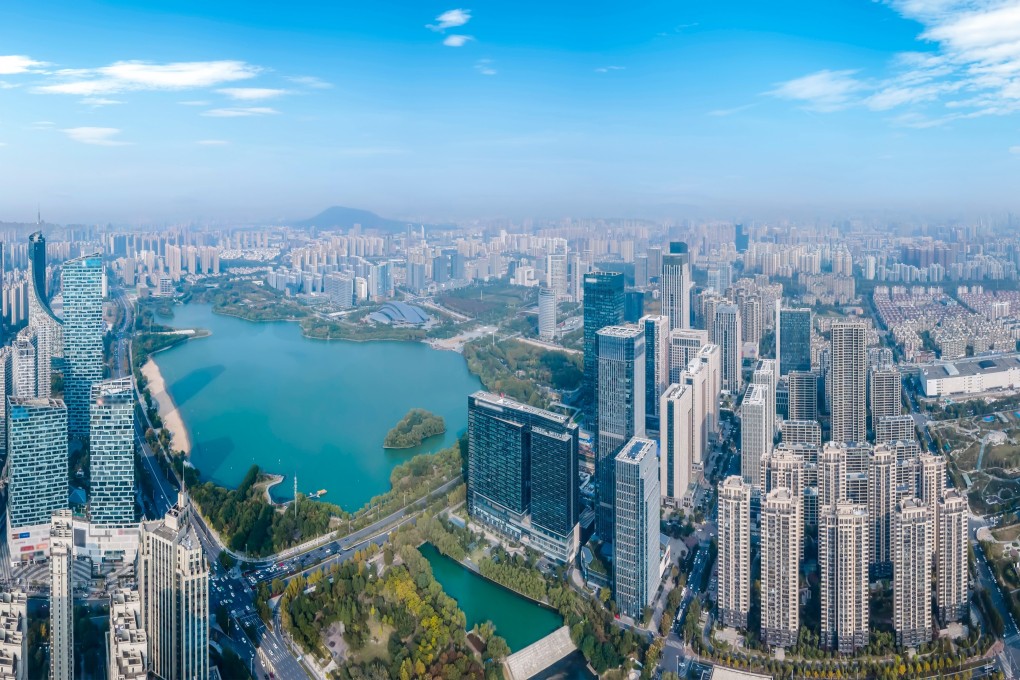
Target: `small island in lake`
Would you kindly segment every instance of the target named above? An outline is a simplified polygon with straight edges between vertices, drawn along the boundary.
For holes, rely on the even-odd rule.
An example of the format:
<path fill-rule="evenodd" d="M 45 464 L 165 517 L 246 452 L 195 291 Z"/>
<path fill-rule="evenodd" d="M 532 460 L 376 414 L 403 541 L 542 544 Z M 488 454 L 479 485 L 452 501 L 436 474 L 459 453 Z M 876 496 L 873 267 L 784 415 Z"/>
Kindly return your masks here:
<path fill-rule="evenodd" d="M 423 409 L 411 409 L 401 421 L 388 432 L 384 440 L 384 448 L 395 449 L 411 448 L 419 445 L 427 438 L 446 432 L 445 422 L 443 418 Z"/>

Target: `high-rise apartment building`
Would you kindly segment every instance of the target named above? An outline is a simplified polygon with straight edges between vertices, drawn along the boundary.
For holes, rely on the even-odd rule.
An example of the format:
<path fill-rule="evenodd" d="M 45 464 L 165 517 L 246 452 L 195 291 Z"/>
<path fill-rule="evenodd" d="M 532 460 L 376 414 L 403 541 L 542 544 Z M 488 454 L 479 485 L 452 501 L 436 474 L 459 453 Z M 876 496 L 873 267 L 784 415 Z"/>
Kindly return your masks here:
<path fill-rule="evenodd" d="M 882 418 L 902 415 L 902 378 L 900 372 L 894 366 L 886 365 L 871 368 L 869 372 L 868 395 L 872 427 L 877 430 L 878 423 Z"/>
<path fill-rule="evenodd" d="M 7 534 L 8 546 L 12 560 L 30 560 L 45 555 L 52 512 L 68 507 L 68 461 L 67 412 L 64 404 L 61 400 L 13 397 L 8 400 L 8 456 L 9 482 L 7 492 Z"/>
<path fill-rule="evenodd" d="M 693 454 L 696 425 L 694 397 L 694 388 L 688 385 L 672 384 L 661 397 L 661 416 L 659 433 L 660 449 L 660 467 L 661 493 L 664 504 L 676 507 L 680 506 L 692 480 Z"/>
<path fill-rule="evenodd" d="M 568 293 L 568 257 L 566 253 L 552 253 L 547 256 L 546 265 L 546 288 L 551 289 L 559 300 L 567 299 Z"/>
<path fill-rule="evenodd" d="M 805 372 L 811 371 L 811 351 L 812 313 L 809 308 L 786 309 L 780 307 L 777 311 L 778 318 L 776 324 L 776 341 L 777 361 L 779 365 L 779 375 L 784 376 L 794 371 Z"/>
<path fill-rule="evenodd" d="M 791 419 L 781 423 L 782 442 L 788 444 L 810 444 L 817 447 L 821 447 L 822 443 L 821 425 L 815 420 L 795 420 Z"/>
<path fill-rule="evenodd" d="M 788 420 L 814 421 L 818 420 L 818 379 L 816 373 L 809 371 L 791 371 L 788 375 L 789 396 L 788 415 Z"/>
<path fill-rule="evenodd" d="M 89 433 L 91 386 L 103 378 L 103 336 L 105 329 L 102 311 L 104 271 L 101 256 L 90 255 L 70 260 L 64 263 L 62 271 L 64 354 L 64 390 L 68 413 L 68 423 L 70 435 L 78 437 L 87 437 Z"/>
<path fill-rule="evenodd" d="M 658 431 L 660 418 L 659 399 L 669 384 L 669 318 L 663 315 L 649 315 L 641 318 L 638 323 L 644 329 L 645 339 L 645 386 L 646 426 L 648 430 Z"/>
<path fill-rule="evenodd" d="M 889 447 L 881 444 L 876 446 L 870 458 L 868 477 L 869 488 L 868 499 L 869 518 L 871 523 L 870 536 L 870 566 L 872 574 L 876 576 L 889 576 L 892 571 L 892 516 L 895 509 L 895 454 Z"/>
<path fill-rule="evenodd" d="M 708 452 L 708 441 L 710 414 L 710 409 L 712 398 L 710 390 L 709 371 L 708 366 L 703 362 L 695 358 L 681 375 L 681 384 L 689 387 L 692 391 L 693 409 L 692 413 L 691 448 L 692 476 L 696 477 L 703 468 Z"/>
<path fill-rule="evenodd" d="M 691 316 L 691 293 L 693 282 L 690 269 L 690 258 L 686 242 L 671 242 L 669 254 L 663 254 L 662 261 L 661 290 L 662 310 L 663 314 L 669 317 L 670 329 L 690 328 Z"/>
<path fill-rule="evenodd" d="M 177 502 L 162 520 L 143 523 L 137 570 L 137 575 L 143 623 L 148 643 L 149 670 L 158 677 L 167 680 L 184 680 L 203 679 L 209 677 L 209 569 L 196 530 L 191 524 L 190 503 L 186 493 L 181 493 Z"/>
<path fill-rule="evenodd" d="M 578 427 L 569 417 L 520 403 L 501 396 L 479 390 L 468 398 L 468 510 L 473 518 L 512 540 L 520 541 L 560 562 L 569 563 L 578 551 L 579 531 Z"/>
<path fill-rule="evenodd" d="M 0 593 L 0 680 L 29 680 L 27 672 L 28 661 L 27 636 L 28 619 L 27 614 L 27 597 L 23 591 L 8 588 Z"/>
<path fill-rule="evenodd" d="M 7 397 L 14 396 L 13 356 L 11 346 L 0 347 L 0 452 L 6 453 L 7 447 Z M 2 252 L 2 246 L 0 246 L 0 252 Z M 2 267 L 0 267 L 0 273 L 2 273 Z"/>
<path fill-rule="evenodd" d="M 110 594 L 110 629 L 107 635 L 107 658 L 110 669 L 110 680 L 146 680 L 148 664 L 147 651 L 148 643 L 145 630 L 142 624 L 140 600 L 137 590 L 116 590 Z"/>
<path fill-rule="evenodd" d="M 841 321 L 833 323 L 831 331 L 831 367 L 828 375 L 831 385 L 831 440 L 848 443 L 866 441 L 866 326 L 859 321 Z"/>
<path fill-rule="evenodd" d="M 720 619 L 724 625 L 746 629 L 750 609 L 751 571 L 750 557 L 751 487 L 743 481 L 742 477 L 734 475 L 726 478 L 718 487 L 718 564 L 717 601 Z"/>
<path fill-rule="evenodd" d="M 799 496 L 790 488 L 781 487 L 772 489 L 766 496 L 762 508 L 761 531 L 761 629 L 764 642 L 775 647 L 789 647 L 796 643 L 799 630 L 799 569 L 803 527 Z"/>
<path fill-rule="evenodd" d="M 720 405 L 719 398 L 722 378 L 721 371 L 721 348 L 715 344 L 709 344 L 702 347 L 698 354 L 698 358 L 704 366 L 703 370 L 707 371 L 706 377 L 708 398 L 706 404 L 706 428 L 710 436 L 714 439 L 718 438 L 720 431 Z"/>
<path fill-rule="evenodd" d="M 615 600 L 621 612 L 635 619 L 640 619 L 644 608 L 650 604 L 659 586 L 659 535 L 660 501 L 659 481 L 655 441 L 633 437 L 615 458 L 615 498 L 613 592 Z"/>
<path fill-rule="evenodd" d="M 774 439 L 776 414 L 776 395 L 778 378 L 777 373 L 777 366 L 775 360 L 769 359 L 760 359 L 753 370 L 750 383 L 762 385 L 767 389 L 765 393 L 768 403 L 766 411 L 767 427 L 767 433 L 770 439 Z"/>
<path fill-rule="evenodd" d="M 70 510 L 65 509 L 54 512 L 51 517 L 49 550 L 50 596 L 50 680 L 74 680 L 74 605 L 72 575 L 73 555 L 73 540 L 72 517 Z"/>
<path fill-rule="evenodd" d="M 624 277 L 622 273 L 612 272 L 591 272 L 583 276 L 584 379 L 585 393 L 594 397 L 597 385 L 596 334 L 601 328 L 621 324 L 624 319 Z M 591 422 L 597 424 L 597 398 L 594 398 Z"/>
<path fill-rule="evenodd" d="M 719 345 L 721 349 L 721 361 L 722 365 L 721 376 L 722 389 L 735 394 L 740 391 L 742 384 L 742 354 L 741 319 L 738 307 L 731 303 L 725 303 L 717 306 L 715 314 L 713 343 Z"/>
<path fill-rule="evenodd" d="M 876 444 L 893 442 L 901 440 L 915 440 L 917 436 L 915 424 L 913 416 L 909 415 L 905 415 L 889 416 L 879 417 L 874 426 L 875 430 L 875 440 Z"/>
<path fill-rule="evenodd" d="M 969 607 L 968 526 L 969 509 L 966 498 L 954 489 L 945 492 L 938 505 L 936 540 L 937 601 L 939 616 L 944 623 L 967 620 Z"/>
<path fill-rule="evenodd" d="M 12 393 L 8 396 L 29 397 L 38 397 L 37 356 L 37 337 L 27 329 L 18 334 L 11 349 L 12 355 Z"/>
<path fill-rule="evenodd" d="M 901 647 L 916 647 L 932 640 L 931 597 L 931 561 L 935 546 L 931 538 L 931 519 L 928 506 L 919 499 L 908 499 L 899 502 L 893 515 L 891 544 L 893 561 L 893 621 L 898 643 Z"/>
<path fill-rule="evenodd" d="M 680 382 L 680 376 L 690 363 L 708 343 L 708 331 L 695 329 L 673 329 L 669 335 L 669 372 L 668 379 L 670 384 Z"/>
<path fill-rule="evenodd" d="M 935 518 L 939 504 L 946 489 L 946 461 L 943 456 L 923 453 L 917 457 L 917 497 L 929 508 L 930 516 L 934 525 Z"/>
<path fill-rule="evenodd" d="M 866 506 L 850 503 L 839 503 L 833 506 L 821 506 L 819 512 L 818 543 L 821 589 L 821 643 L 823 648 L 834 650 L 844 654 L 852 654 L 866 646 L 869 639 L 869 589 L 868 584 L 869 522 Z"/>
<path fill-rule="evenodd" d="M 92 523 L 104 526 L 126 528 L 135 526 L 134 431 L 134 398 L 133 377 L 94 382 L 91 388 L 90 439 L 90 481 L 89 518 Z"/>
<path fill-rule="evenodd" d="M 632 437 L 643 437 L 645 433 L 645 343 L 643 330 L 636 326 L 610 326 L 599 330 L 596 336 L 598 423 L 596 445 L 596 478 L 599 496 L 597 532 L 606 540 L 610 540 L 613 535 L 613 496 L 615 485 L 613 478 L 616 455 Z"/>
<path fill-rule="evenodd" d="M 757 491 L 761 491 L 761 461 L 772 451 L 772 437 L 768 429 L 770 420 L 768 416 L 769 402 L 766 385 L 750 384 L 740 408 L 741 420 L 741 474 L 744 481 Z"/>

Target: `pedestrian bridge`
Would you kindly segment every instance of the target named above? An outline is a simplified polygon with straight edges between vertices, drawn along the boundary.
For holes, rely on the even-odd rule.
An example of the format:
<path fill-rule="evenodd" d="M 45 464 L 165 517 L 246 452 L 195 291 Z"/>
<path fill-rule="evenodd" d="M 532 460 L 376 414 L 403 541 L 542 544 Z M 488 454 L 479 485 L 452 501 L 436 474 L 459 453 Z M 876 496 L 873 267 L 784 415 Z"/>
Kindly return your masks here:
<path fill-rule="evenodd" d="M 571 639 L 568 627 L 563 626 L 540 640 L 508 657 L 505 663 L 508 671 L 510 680 L 527 680 L 565 657 L 574 651 L 576 647 Z"/>

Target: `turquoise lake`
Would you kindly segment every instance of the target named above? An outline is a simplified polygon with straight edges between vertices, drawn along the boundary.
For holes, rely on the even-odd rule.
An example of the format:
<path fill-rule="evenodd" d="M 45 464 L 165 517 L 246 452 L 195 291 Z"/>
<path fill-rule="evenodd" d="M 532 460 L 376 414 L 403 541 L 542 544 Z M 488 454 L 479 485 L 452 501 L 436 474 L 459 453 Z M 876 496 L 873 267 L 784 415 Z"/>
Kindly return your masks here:
<path fill-rule="evenodd" d="M 250 322 L 213 313 L 209 304 L 175 305 L 172 326 L 211 330 L 212 336 L 190 341 L 154 356 L 189 433 L 192 445 L 191 460 L 205 478 L 230 487 L 236 486 L 253 463 L 265 471 L 285 475 L 287 480 L 273 488 L 274 498 L 289 500 L 293 495 L 293 477 L 296 473 L 301 494 L 326 489 L 324 500 L 352 511 L 390 488 L 389 475 L 394 466 L 420 452 L 434 452 L 454 443 L 467 426 L 467 396 L 482 386 L 468 371 L 462 356 L 454 352 L 435 350 L 422 343 L 318 341 L 303 337 L 299 325 L 291 322 Z M 447 433 L 428 439 L 418 448 L 396 451 L 383 449 L 384 435 L 412 408 L 424 408 L 445 418 Z"/>

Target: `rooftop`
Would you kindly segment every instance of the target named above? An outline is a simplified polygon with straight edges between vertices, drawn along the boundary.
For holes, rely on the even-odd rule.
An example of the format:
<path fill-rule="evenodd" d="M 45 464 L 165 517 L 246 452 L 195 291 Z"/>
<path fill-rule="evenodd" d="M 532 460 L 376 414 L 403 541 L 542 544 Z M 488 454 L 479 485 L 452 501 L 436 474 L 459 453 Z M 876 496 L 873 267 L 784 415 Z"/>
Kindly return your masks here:
<path fill-rule="evenodd" d="M 923 380 L 936 380 L 951 377 L 963 377 L 992 372 L 1000 372 L 1020 368 L 1020 354 L 976 357 L 949 362 L 939 362 L 935 364 L 921 367 L 920 373 Z"/>

